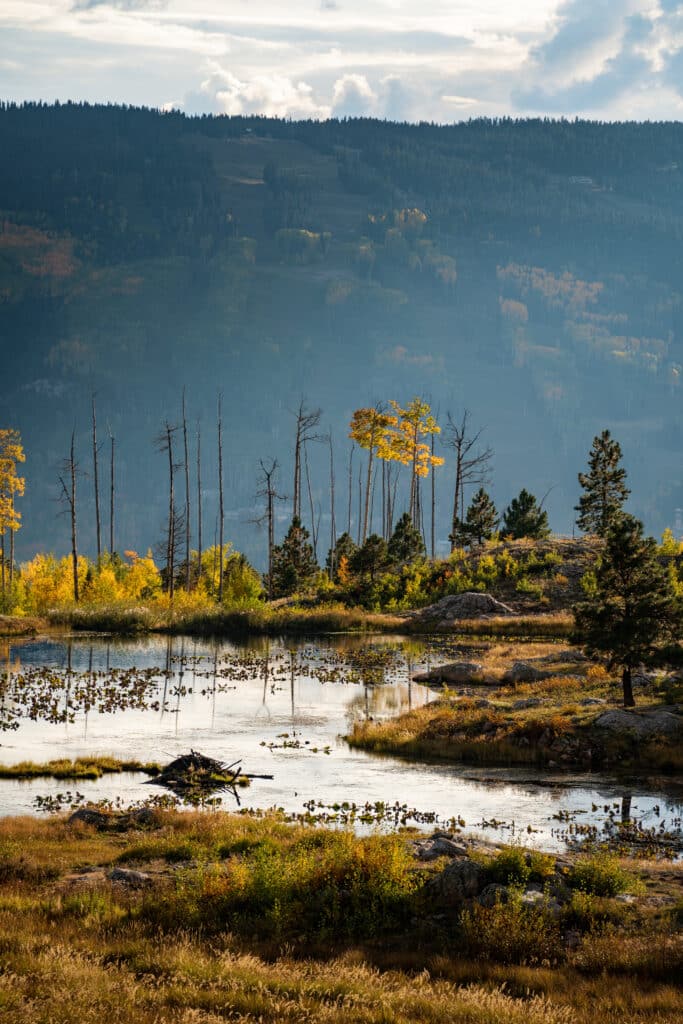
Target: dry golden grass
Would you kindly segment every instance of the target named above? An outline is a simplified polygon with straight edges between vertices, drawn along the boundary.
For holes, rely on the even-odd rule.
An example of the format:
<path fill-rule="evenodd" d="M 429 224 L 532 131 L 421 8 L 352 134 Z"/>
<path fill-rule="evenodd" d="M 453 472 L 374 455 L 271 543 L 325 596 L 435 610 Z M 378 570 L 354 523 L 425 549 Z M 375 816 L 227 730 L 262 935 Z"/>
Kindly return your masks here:
<path fill-rule="evenodd" d="M 409 925 L 399 944 L 354 946 L 325 958 L 296 958 L 288 951 L 271 946 L 267 957 L 244 937 L 240 940 L 225 927 L 209 934 L 180 928 L 159 932 L 140 912 L 151 899 L 174 899 L 168 886 L 149 892 L 126 891 L 101 878 L 92 885 L 69 874 L 88 866 L 107 865 L 132 853 L 144 865 L 165 844 L 195 844 L 194 854 L 230 837 L 233 844 L 268 841 L 281 849 L 293 849 L 305 834 L 316 850 L 327 834 L 289 827 L 276 819 L 257 821 L 229 815 L 167 812 L 151 835 L 99 835 L 88 828 L 26 818 L 0 821 L 0 864 L 21 852 L 39 864 L 56 866 L 61 878 L 0 878 L 0 1020 L 9 1024 L 213 1024 L 226 1021 L 323 1024 L 594 1024 L 635 1024 L 642 1021 L 673 1024 L 681 1019 L 683 996 L 674 983 L 681 960 L 680 936 L 659 931 L 589 934 L 569 962 L 558 966 L 518 966 L 467 958 L 454 947 L 443 953 L 421 947 Z M 655 886 L 672 885 L 678 866 L 644 865 Z M 204 861 L 201 872 L 180 876 L 179 885 L 199 884 L 210 865 Z"/>

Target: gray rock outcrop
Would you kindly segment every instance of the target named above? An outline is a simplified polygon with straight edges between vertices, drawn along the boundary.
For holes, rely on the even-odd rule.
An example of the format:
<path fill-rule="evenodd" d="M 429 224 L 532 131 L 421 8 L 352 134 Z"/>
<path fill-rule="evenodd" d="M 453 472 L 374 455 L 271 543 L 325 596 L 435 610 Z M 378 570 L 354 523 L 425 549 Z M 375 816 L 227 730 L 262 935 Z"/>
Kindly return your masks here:
<path fill-rule="evenodd" d="M 640 738 L 646 738 L 658 735 L 674 735 L 683 730 L 683 717 L 673 709 L 660 708 L 651 710 L 637 711 L 631 711 L 623 709 L 613 709 L 605 712 L 595 720 L 595 726 L 610 732 L 630 732 Z"/>
<path fill-rule="evenodd" d="M 486 593 L 474 592 L 465 592 L 457 595 L 448 595 L 431 605 L 410 613 L 410 617 L 419 621 L 428 620 L 435 620 L 439 625 L 446 626 L 460 619 L 476 618 L 487 616 L 515 615 L 514 610 Z"/>
<path fill-rule="evenodd" d="M 426 671 L 417 673 L 412 676 L 413 681 L 431 684 L 435 683 L 450 684 L 468 683 L 481 673 L 483 669 L 482 665 L 474 662 L 460 661 L 434 667 Z"/>

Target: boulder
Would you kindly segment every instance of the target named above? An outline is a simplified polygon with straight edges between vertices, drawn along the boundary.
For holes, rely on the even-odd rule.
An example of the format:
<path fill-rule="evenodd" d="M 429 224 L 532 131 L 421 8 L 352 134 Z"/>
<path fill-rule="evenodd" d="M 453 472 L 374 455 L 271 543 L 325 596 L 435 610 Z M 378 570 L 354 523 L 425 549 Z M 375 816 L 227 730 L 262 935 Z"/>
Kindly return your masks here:
<path fill-rule="evenodd" d="M 491 883 L 485 887 L 477 898 L 477 902 L 482 906 L 486 908 L 491 908 L 498 903 L 506 903 L 509 898 L 509 889 L 505 885 L 497 883 Z"/>
<path fill-rule="evenodd" d="M 482 671 L 482 665 L 474 662 L 460 661 L 462 662 L 454 662 L 432 668 L 430 670 L 413 675 L 413 681 L 424 683 L 458 684 L 468 682 Z"/>
<path fill-rule="evenodd" d="M 639 711 L 620 709 L 613 709 L 605 712 L 595 720 L 595 726 L 610 732 L 630 732 L 639 738 L 647 738 L 659 735 L 674 735 L 683 729 L 683 718 L 678 714 L 663 708 L 651 710 Z"/>
<path fill-rule="evenodd" d="M 428 882 L 428 891 L 442 903 L 452 905 L 462 904 L 465 900 L 477 898 L 484 885 L 485 879 L 485 871 L 480 865 L 468 859 L 456 859 L 446 866 L 443 871 Z"/>
<path fill-rule="evenodd" d="M 520 682 L 526 683 L 543 680 L 550 677 L 553 673 L 549 671 L 537 668 L 529 662 L 521 661 L 516 661 L 502 678 L 502 682 L 506 684 L 512 684 Z"/>
<path fill-rule="evenodd" d="M 109 872 L 108 876 L 111 881 L 121 883 L 131 887 L 136 888 L 147 886 L 151 884 L 151 876 L 147 873 L 135 870 L 116 867 Z"/>
<path fill-rule="evenodd" d="M 466 592 L 458 595 L 448 595 L 431 605 L 411 613 L 411 617 L 420 620 L 437 619 L 442 624 L 448 624 L 453 620 L 495 615 L 496 616 L 517 614 L 510 607 L 498 601 L 489 594 L 477 592 Z"/>
<path fill-rule="evenodd" d="M 466 856 L 467 851 L 465 846 L 456 842 L 450 836 L 443 834 L 437 834 L 424 840 L 419 841 L 415 843 L 415 852 L 418 859 L 424 861 L 431 861 L 446 856 L 450 858 Z"/>
<path fill-rule="evenodd" d="M 523 710 L 539 706 L 543 703 L 540 698 L 528 698 L 526 699 L 522 699 L 517 701 L 512 704 L 512 710 Z"/>

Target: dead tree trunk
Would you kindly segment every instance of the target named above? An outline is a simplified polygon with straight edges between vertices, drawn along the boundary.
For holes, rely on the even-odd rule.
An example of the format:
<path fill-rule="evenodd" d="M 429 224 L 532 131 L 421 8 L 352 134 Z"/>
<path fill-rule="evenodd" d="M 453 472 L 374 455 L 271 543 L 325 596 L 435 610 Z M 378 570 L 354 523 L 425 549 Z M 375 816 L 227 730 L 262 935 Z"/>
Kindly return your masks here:
<path fill-rule="evenodd" d="M 185 588 L 188 593 L 191 588 L 190 553 L 191 519 L 190 496 L 190 480 L 187 423 L 186 413 L 185 390 L 183 387 L 182 400 L 182 413 L 184 460 L 185 491 Z"/>
<path fill-rule="evenodd" d="M 435 561 L 435 509 L 436 505 L 435 492 L 435 472 L 436 468 L 433 461 L 434 455 L 434 434 L 431 434 L 431 454 L 432 458 L 431 479 L 431 521 L 430 546 L 431 560 Z"/>
<path fill-rule="evenodd" d="M 352 473 L 352 467 L 354 447 L 353 443 L 350 447 L 348 469 L 348 513 L 347 532 L 350 538 L 351 535 L 352 519 L 352 494 L 353 490 Z"/>
<path fill-rule="evenodd" d="M 110 540 L 109 547 L 110 555 L 113 555 L 115 551 L 114 543 L 115 535 L 115 439 L 110 430 Z"/>
<path fill-rule="evenodd" d="M 330 510 L 331 514 L 330 531 L 330 559 L 329 574 L 331 581 L 334 577 L 335 571 L 336 526 L 335 509 L 335 481 L 332 434 L 331 431 L 328 437 L 330 460 Z"/>
<path fill-rule="evenodd" d="M 224 561 L 223 557 L 224 535 L 224 504 L 223 481 L 223 460 L 222 437 L 222 394 L 219 394 L 218 403 L 218 466 L 219 488 L 219 564 L 218 597 L 219 603 L 223 603 L 224 581 Z"/>
<path fill-rule="evenodd" d="M 320 421 L 321 413 L 320 409 L 310 411 L 306 409 L 305 401 L 302 397 L 296 416 L 296 428 L 294 454 L 293 509 L 293 517 L 301 518 L 301 493 L 302 471 L 302 451 L 307 441 L 318 439 L 314 432 Z"/>
<path fill-rule="evenodd" d="M 314 558 L 317 563 L 317 550 L 318 530 L 315 517 L 314 505 L 309 466 L 307 445 L 304 442 L 304 460 L 306 480 L 311 520 L 311 536 Z"/>
<path fill-rule="evenodd" d="M 62 488 L 62 497 L 69 509 L 71 526 L 71 545 L 74 601 L 78 605 L 80 598 L 77 541 L 77 499 L 76 486 L 77 466 L 75 460 L 75 431 L 72 431 L 69 457 L 63 464 L 64 475 L 68 475 L 69 485 L 65 481 L 64 476 L 60 476 L 60 481 Z"/>
<path fill-rule="evenodd" d="M 267 586 L 268 600 L 272 600 L 273 574 L 274 527 L 275 521 L 274 504 L 276 500 L 284 500 L 282 495 L 277 494 L 274 485 L 274 476 L 279 467 L 277 460 L 273 459 L 268 468 L 261 459 L 260 464 L 263 480 L 263 485 L 257 493 L 257 497 L 266 497 L 266 510 L 264 515 L 257 521 L 260 525 L 265 520 L 267 524 L 268 536 L 268 579 Z"/>
<path fill-rule="evenodd" d="M 198 553 L 197 576 L 197 582 L 198 584 L 202 574 L 202 499 L 201 476 L 201 431 L 199 421 L 197 427 L 197 533 Z"/>
<path fill-rule="evenodd" d="M 92 434 L 93 468 L 94 496 L 95 502 L 97 564 L 99 569 L 101 562 L 101 553 L 102 549 L 101 538 L 101 521 L 100 506 L 99 475 L 97 433 L 96 410 L 95 396 L 93 392 L 92 399 Z"/>

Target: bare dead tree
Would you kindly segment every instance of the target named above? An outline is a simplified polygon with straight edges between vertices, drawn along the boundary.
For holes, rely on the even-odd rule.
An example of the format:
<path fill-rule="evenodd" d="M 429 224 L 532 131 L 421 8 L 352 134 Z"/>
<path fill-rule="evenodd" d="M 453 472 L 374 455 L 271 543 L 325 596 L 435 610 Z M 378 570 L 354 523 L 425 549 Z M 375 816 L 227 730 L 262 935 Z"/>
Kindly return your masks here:
<path fill-rule="evenodd" d="M 302 450 L 308 441 L 319 440 L 315 430 L 319 424 L 322 413 L 320 409 L 307 410 L 303 397 L 296 413 L 296 426 L 294 458 L 293 517 L 301 518 L 301 492 L 302 470 Z"/>
<path fill-rule="evenodd" d="M 97 431 L 96 410 L 95 393 L 93 391 L 92 398 L 92 440 L 93 462 L 93 475 L 95 506 L 96 524 L 96 539 L 97 561 L 98 569 L 101 563 L 101 524 L 100 507 L 99 474 L 98 458 L 99 450 L 97 440 Z"/>
<path fill-rule="evenodd" d="M 263 460 L 259 461 L 262 476 L 261 480 L 262 486 L 257 492 L 257 497 L 262 497 L 266 499 L 266 508 L 264 514 L 256 520 L 259 525 L 266 521 L 268 532 L 268 600 L 272 600 L 273 553 L 274 545 L 275 500 L 285 500 L 285 496 L 278 494 L 274 485 L 274 477 L 280 467 L 276 459 L 271 459 L 269 465 L 265 464 Z"/>
<path fill-rule="evenodd" d="M 183 388 L 182 397 L 182 420 L 184 455 L 185 497 L 185 514 L 184 518 L 185 536 L 185 588 L 188 593 L 191 588 L 190 547 L 191 523 L 190 492 L 190 477 L 186 409 L 186 397 L 185 388 Z"/>
<path fill-rule="evenodd" d="M 201 429 L 199 419 L 197 422 L 197 458 L 196 464 L 197 482 L 197 531 L 198 553 L 197 582 L 201 579 L 202 571 L 202 497 L 201 474 Z"/>
<path fill-rule="evenodd" d="M 469 411 L 465 410 L 460 421 L 455 421 L 449 412 L 447 416 L 447 424 L 444 443 L 455 452 L 456 468 L 452 517 L 451 551 L 455 550 L 458 521 L 464 519 L 464 490 L 466 485 L 483 484 L 489 475 L 491 461 L 494 453 L 492 448 L 488 446 L 482 448 L 480 444 L 483 428 L 472 434 L 470 433 L 469 418 Z"/>
<path fill-rule="evenodd" d="M 223 460 L 222 437 L 222 393 L 219 393 L 218 399 L 217 420 L 218 446 L 218 470 L 219 492 L 219 569 L 218 595 L 219 603 L 223 603 L 224 579 L 224 561 L 223 557 L 224 539 L 224 503 L 223 480 Z"/>
<path fill-rule="evenodd" d="M 115 550 L 114 546 L 115 528 L 115 439 L 109 428 L 110 444 L 110 542 L 109 547 L 110 555 L 113 555 Z"/>
<path fill-rule="evenodd" d="M 433 462 L 435 439 L 435 435 L 431 434 L 431 454 L 432 458 L 431 483 L 431 521 L 430 548 L 431 558 L 433 562 L 435 558 L 435 512 L 436 508 L 435 485 L 435 477 L 436 467 Z"/>
<path fill-rule="evenodd" d="M 357 543 L 359 547 L 361 544 L 361 533 L 362 525 L 361 521 L 362 517 L 362 468 L 359 467 L 358 482 L 358 512 L 357 535 Z"/>
<path fill-rule="evenodd" d="M 348 513 L 347 532 L 350 537 L 351 535 L 352 513 L 352 493 L 353 489 L 352 476 L 352 470 L 353 456 L 355 445 L 352 444 L 349 451 L 348 474 Z"/>
<path fill-rule="evenodd" d="M 311 520 L 311 536 L 314 558 L 317 563 L 317 552 L 318 526 L 316 522 L 315 515 L 313 496 L 309 466 L 308 453 L 308 448 L 305 442 L 303 446 L 305 472 Z"/>
<path fill-rule="evenodd" d="M 335 569 L 336 527 L 335 504 L 335 479 L 332 431 L 327 436 L 327 440 L 329 448 L 330 468 L 330 511 L 331 515 L 330 526 L 330 562 L 329 571 L 330 579 L 334 579 Z"/>
<path fill-rule="evenodd" d="M 77 494 L 76 483 L 78 468 L 75 458 L 75 431 L 72 431 L 69 457 L 62 463 L 62 475 L 58 478 L 62 489 L 61 496 L 69 511 L 71 528 L 71 545 L 74 601 L 78 605 L 80 598 L 78 563 L 77 536 Z"/>
<path fill-rule="evenodd" d="M 180 466 L 174 462 L 173 453 L 173 441 L 177 426 L 173 426 L 166 421 L 163 430 L 155 440 L 158 451 L 166 453 L 168 457 L 169 489 L 166 547 L 166 586 L 171 602 L 174 598 L 176 545 L 179 523 L 175 500 L 175 472 Z"/>

